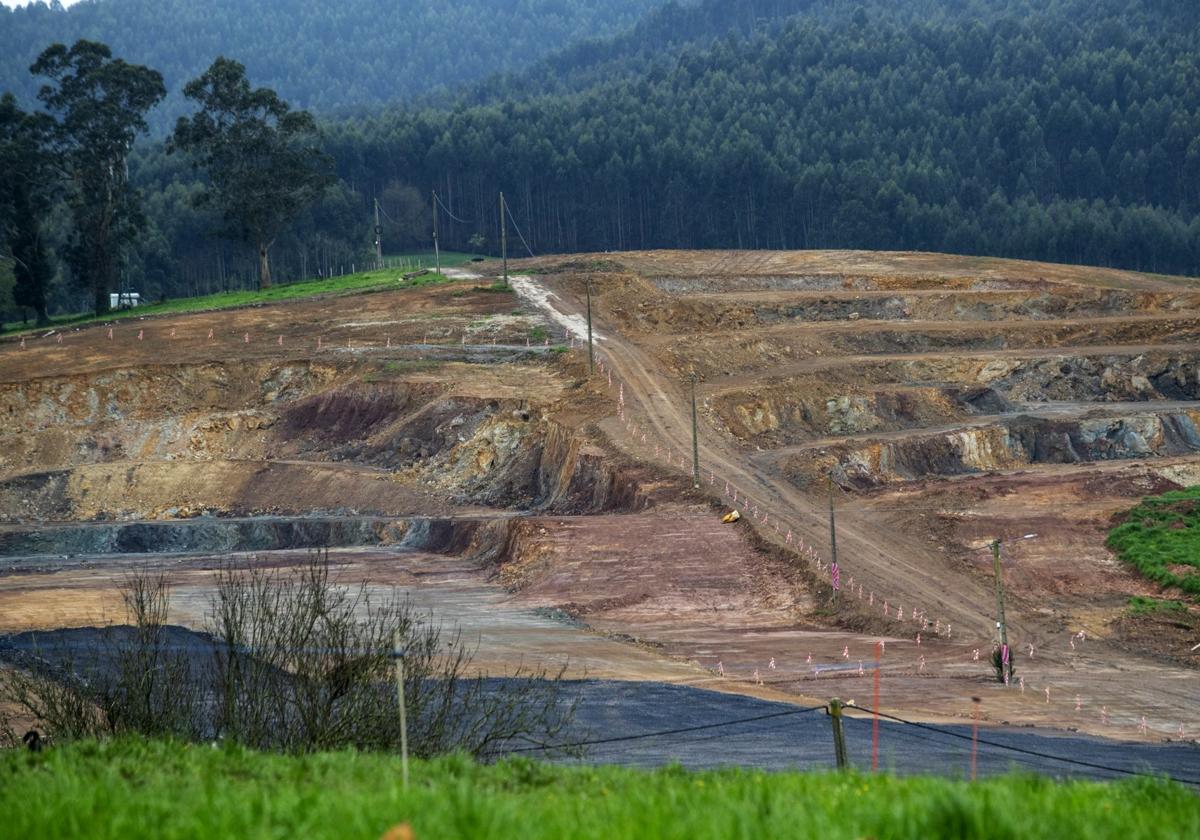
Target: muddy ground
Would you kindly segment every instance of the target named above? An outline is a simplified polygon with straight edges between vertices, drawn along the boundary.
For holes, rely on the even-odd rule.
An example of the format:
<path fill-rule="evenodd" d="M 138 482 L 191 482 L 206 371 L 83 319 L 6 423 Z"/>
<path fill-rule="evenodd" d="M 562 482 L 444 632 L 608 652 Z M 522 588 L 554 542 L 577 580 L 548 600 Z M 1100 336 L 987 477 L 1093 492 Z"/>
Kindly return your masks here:
<path fill-rule="evenodd" d="M 1199 473 L 1200 285 L 1176 278 L 942 255 L 659 253 L 526 261 L 520 295 L 484 291 L 473 277 L 443 286 L 125 322 L 85 328 L 0 349 L 0 633 L 117 621 L 121 575 L 146 562 L 175 577 L 180 624 L 200 626 L 213 567 L 231 557 L 294 558 L 308 545 L 333 545 L 345 572 L 380 586 L 402 585 L 436 614 L 480 636 L 480 666 L 499 674 L 521 662 L 569 663 L 573 674 L 680 684 L 803 703 L 866 695 L 877 642 L 884 639 L 882 707 L 928 721 L 963 720 L 982 695 L 984 720 L 1072 728 L 1121 739 L 1192 740 L 1200 730 L 1191 702 L 1200 686 L 1187 628 L 1157 631 L 1125 614 L 1130 595 L 1169 596 L 1117 564 L 1102 545 L 1109 518 L 1147 493 L 1195 483 Z M 1011 640 L 1023 653 L 1016 668 L 1026 687 L 995 684 L 985 661 L 995 632 L 989 541 L 1034 534 L 1004 546 Z M 856 585 L 834 604 L 825 577 L 785 541 L 777 521 L 824 555 L 828 550 L 827 477 L 834 478 L 843 575 Z M 607 372 L 590 378 L 579 342 L 586 280 L 592 281 L 599 351 Z M 692 489 L 686 376 L 696 373 L 703 486 Z M 721 526 L 726 482 L 776 517 Z M 919 608 L 939 620 L 938 632 L 894 611 Z"/>

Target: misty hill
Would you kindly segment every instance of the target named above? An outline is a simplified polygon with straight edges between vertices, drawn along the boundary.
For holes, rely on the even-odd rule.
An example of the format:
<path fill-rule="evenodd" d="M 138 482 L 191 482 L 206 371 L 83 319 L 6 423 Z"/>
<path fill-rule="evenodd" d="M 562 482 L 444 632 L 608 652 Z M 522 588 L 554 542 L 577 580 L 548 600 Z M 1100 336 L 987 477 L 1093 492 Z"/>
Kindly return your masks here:
<path fill-rule="evenodd" d="M 809 11 L 754 28 L 739 25 L 747 6 L 800 7 L 804 2 L 744 0 L 690 9 L 703 20 L 688 30 L 689 9 L 667 8 L 642 25 L 649 48 L 621 35 L 608 50 L 596 45 L 568 51 L 579 63 L 550 71 L 561 56 L 521 77 L 491 83 L 453 108 L 397 112 L 333 126 L 331 144 L 346 179 L 358 185 L 381 185 L 398 179 L 454 195 L 458 214 L 495 234 L 494 195 L 504 188 L 533 249 L 551 251 L 657 247 L 843 247 L 941 250 L 1200 273 L 1200 37 L 1191 0 L 1076 0 L 809 4 Z M 665 15 L 683 22 L 673 28 L 646 28 Z M 671 32 L 698 32 L 665 44 Z"/>
<path fill-rule="evenodd" d="M 646 13 L 633 27 L 611 35 L 600 34 L 564 47 L 525 69 L 495 76 L 463 92 L 477 101 L 500 98 L 518 98 L 534 93 L 565 92 L 619 77 L 632 78 L 672 64 L 684 49 L 704 49 L 730 37 L 743 39 L 772 34 L 796 19 L 827 25 L 849 22 L 857 18 L 876 23 L 882 21 L 897 24 L 972 21 L 988 25 L 1005 16 L 1015 18 L 1046 11 L 1044 0 L 688 0 L 669 0 Z M 1148 12 L 1160 20 L 1168 17 L 1180 26 L 1196 25 L 1200 8 L 1189 0 L 1144 0 L 1126 6 L 1134 15 Z M 1053 5 L 1054 14 L 1083 18 L 1092 12 L 1092 0 L 1058 0 Z"/>
<path fill-rule="evenodd" d="M 48 44 L 86 38 L 110 44 L 116 56 L 162 71 L 170 94 L 153 119 L 158 127 L 170 126 L 183 107 L 180 88 L 221 54 L 242 61 L 255 83 L 272 87 L 293 104 L 327 113 L 339 108 L 391 102 L 526 66 L 578 39 L 616 32 L 629 26 L 662 0 L 462 0 L 452 3 L 429 0 L 257 0 L 250 4 L 240 0 L 86 0 L 67 9 L 38 4 L 13 10 L 0 6 L 0 90 L 12 90 L 29 106 L 40 83 L 29 76 L 28 67 Z"/>
<path fill-rule="evenodd" d="M 382 200 L 387 248 L 429 247 L 429 190 L 436 189 L 458 219 L 442 216 L 441 243 L 460 250 L 498 250 L 497 192 L 503 189 L 522 235 L 538 253 L 638 248 L 846 248 L 924 250 L 1006 256 L 1200 275 L 1200 5 L 1188 0 L 701 0 L 694 4 L 642 2 L 649 10 L 635 26 L 551 52 L 548 43 L 511 59 L 530 63 L 446 94 L 337 117 L 347 100 L 342 80 L 361 77 L 353 56 L 328 68 L 303 66 L 304 76 L 330 104 L 323 116 L 327 148 L 336 159 L 340 182 L 277 241 L 272 256 L 282 278 L 311 276 L 315 266 L 351 265 L 369 252 L 374 198 Z M 154 138 L 139 143 L 129 164 L 134 182 L 143 192 L 149 224 L 126 265 L 127 282 L 153 297 L 197 294 L 250 281 L 254 255 L 211 235 L 213 219 L 192 205 L 201 177 Z M 274 68 L 260 64 L 250 80 L 289 92 Z M 452 37 L 446 47 L 477 59 L 472 39 Z M 450 18 L 493 4 L 469 0 L 443 11 Z M 409 73 L 395 83 L 431 89 L 430 74 Z M 48 227 L 53 250 L 65 249 L 65 232 L 58 221 Z M 155 5 L 141 0 L 107 0 L 88 8 Z M 510 229 L 510 254 L 522 250 L 522 237 Z M 55 299 L 68 300 L 66 278 L 59 278 Z M 273 0 L 268 6 L 304 5 L 300 0 Z M 430 15 L 434 4 L 415 0 Z"/>

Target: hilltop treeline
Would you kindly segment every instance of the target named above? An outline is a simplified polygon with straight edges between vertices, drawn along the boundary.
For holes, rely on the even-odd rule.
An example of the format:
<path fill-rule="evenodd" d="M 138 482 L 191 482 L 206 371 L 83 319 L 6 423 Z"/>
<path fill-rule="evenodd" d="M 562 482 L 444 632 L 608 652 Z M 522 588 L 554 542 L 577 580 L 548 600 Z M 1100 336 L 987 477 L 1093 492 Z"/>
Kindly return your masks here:
<path fill-rule="evenodd" d="M 1112 265 L 1167 272 L 1200 273 L 1200 37 L 1193 13 L 1173 16 L 1174 2 L 1094 3 L 1086 16 L 1074 0 L 1053 0 L 1038 7 L 1015 4 L 1018 15 L 946 15 L 932 22 L 884 17 L 861 9 L 836 19 L 795 18 L 776 31 L 689 48 L 639 74 L 539 96 L 508 97 L 504 88 L 536 89 L 538 73 L 499 84 L 495 103 L 464 102 L 449 110 L 401 111 L 333 126 L 330 145 L 345 177 L 362 186 L 402 179 L 452 196 L 456 214 L 496 231 L 495 193 L 505 188 L 523 231 L 536 251 L 672 247 L 816 248 L 827 247 L 929 249 Z"/>
<path fill-rule="evenodd" d="M 155 68 L 162 73 L 170 93 L 149 120 L 159 134 L 172 129 L 176 117 L 187 111 L 180 88 L 222 54 L 245 63 L 250 77 L 301 107 L 326 113 L 343 108 L 389 103 L 523 67 L 582 37 L 602 36 L 626 28 L 662 0 L 461 0 L 451 3 L 428 0 L 343 0 L 333 3 L 322 0 L 203 0 L 85 0 L 69 8 L 39 3 L 13 10 L 0 6 L 0 80 L 27 106 L 32 104 L 38 87 L 26 71 L 41 51 L 54 42 L 70 43 L 81 37 L 105 43 L 126 60 Z"/>
<path fill-rule="evenodd" d="M 524 238 L 535 252 L 671 247 L 919 249 L 1052 260 L 1200 275 L 1200 7 L 1191 0 L 707 0 L 696 3 L 618 2 L 606 14 L 570 0 L 471 0 L 450 9 L 420 0 L 403 23 L 422 46 L 402 61 L 361 50 L 332 69 L 304 45 L 275 62 L 271 51 L 304 36 L 323 57 L 338 30 L 304 35 L 331 15 L 346 28 L 369 0 L 334 7 L 297 0 L 273 0 L 243 26 L 231 0 L 218 0 L 192 42 L 220 34 L 212 49 L 244 50 L 250 80 L 339 108 L 361 101 L 355 85 L 395 75 L 396 90 L 424 90 L 460 71 L 429 62 L 441 44 L 419 20 L 471 20 L 445 48 L 483 61 L 486 38 L 470 39 L 473 25 L 504 41 L 508 23 L 539 13 L 535 49 L 493 63 L 501 70 L 527 58 L 534 64 L 443 95 L 346 118 L 317 113 L 339 178 L 276 239 L 270 255 L 281 281 L 328 273 L 361 261 L 371 251 L 374 199 L 382 201 L 385 250 L 429 246 L 431 188 L 454 213 L 442 216 L 442 246 L 498 251 L 497 192 L 504 191 L 521 235 L 509 237 L 515 254 Z M 211 211 L 196 205 L 204 178 L 151 135 L 129 154 L 129 180 L 142 199 L 146 225 L 121 256 L 120 283 L 153 298 L 204 293 L 253 283 L 254 257 L 240 245 L 212 236 L 219 226 Z M 176 1 L 108 0 L 63 12 L 34 7 L 23 20 L 60 21 L 150 7 L 178 23 L 196 12 Z M 570 45 L 547 58 L 557 25 L 579 32 L 593 18 L 600 33 L 650 6 L 655 9 L 625 33 Z M 168 104 L 181 98 L 181 72 L 194 44 L 182 44 L 178 57 L 145 33 L 116 36 L 160 50 Z M 42 225 L 49 255 L 61 250 L 70 232 L 60 205 Z M 81 307 L 63 271 L 50 285 L 50 311 Z M 27 50 L 38 34 L 13 35 L 14 12 L 0 13 L 0 36 Z M 264 35 L 261 22 L 290 9 L 301 18 Z M 12 309 L 6 263 L 0 259 L 0 310 Z M 23 70 L 14 89 L 37 87 Z M 156 64 L 142 52 L 114 53 Z"/>

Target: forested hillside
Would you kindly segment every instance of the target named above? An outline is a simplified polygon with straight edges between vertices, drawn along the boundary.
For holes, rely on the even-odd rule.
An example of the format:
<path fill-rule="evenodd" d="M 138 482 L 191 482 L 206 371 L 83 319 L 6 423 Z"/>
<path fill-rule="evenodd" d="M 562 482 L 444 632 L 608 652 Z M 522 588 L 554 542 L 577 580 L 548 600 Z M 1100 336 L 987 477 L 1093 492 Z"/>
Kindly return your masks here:
<path fill-rule="evenodd" d="M 1104 264 L 1168 272 L 1200 273 L 1200 33 L 1193 4 L 1175 0 L 944 3 L 943 14 L 925 20 L 911 11 L 937 5 L 918 0 L 890 13 L 884 4 L 843 14 L 800 15 L 762 34 L 685 45 L 667 61 L 646 63 L 637 74 L 612 73 L 613 59 L 596 46 L 582 52 L 609 67 L 610 80 L 545 94 L 386 115 L 334 125 L 330 145 L 344 176 L 367 191 L 394 180 L 441 188 L 459 214 L 495 232 L 494 195 L 504 188 L 534 250 L 660 247 L 843 247 L 928 249 Z M 547 68 L 491 87 L 535 89 Z M 727 23 L 745 18 L 733 2 L 725 5 Z M 629 62 L 646 62 L 645 50 L 631 49 Z M 452 226 L 451 236 L 476 232 Z"/>
<path fill-rule="evenodd" d="M 86 0 L 67 9 L 38 4 L 13 10 L 0 5 L 0 89 L 12 90 L 25 105 L 32 104 L 38 83 L 26 71 L 38 54 L 51 43 L 87 38 L 104 42 L 126 60 L 150 66 L 162 72 L 170 93 L 151 121 L 160 131 L 169 128 L 184 108 L 179 88 L 222 54 L 245 63 L 250 76 L 301 107 L 327 112 L 341 108 L 388 103 L 524 66 L 582 37 L 594 37 L 625 29 L 662 0 L 462 0 L 458 2 L 366 0 L 257 0 L 252 4 L 239 0 Z"/>
<path fill-rule="evenodd" d="M 336 5 L 300 0 L 271 0 L 252 18 L 232 0 L 189 7 L 175 0 L 106 0 L 61 11 L 0 12 L 0 41 L 25 51 L 3 83 L 28 94 L 36 83 L 24 70 L 41 36 L 56 21 L 108 21 L 54 37 L 111 37 L 116 55 L 165 71 L 168 104 L 177 110 L 190 63 L 219 50 L 245 63 L 252 83 L 277 88 L 294 106 L 316 105 L 340 181 L 275 241 L 272 259 L 284 281 L 350 264 L 370 253 L 373 200 L 383 202 L 385 249 L 429 247 L 431 188 L 453 212 L 442 217 L 444 247 L 498 250 L 497 192 L 504 190 L 519 229 L 536 252 L 671 247 L 918 249 L 1041 259 L 1200 275 L 1200 5 L 1191 0 L 705 0 L 696 3 L 473 0 L 449 8 L 424 0 L 390 6 L 371 0 Z M 129 159 L 132 182 L 142 191 L 147 226 L 124 257 L 123 281 L 153 298 L 202 293 L 253 281 L 253 258 L 241 246 L 213 237 L 217 220 L 192 202 L 202 189 L 200 176 L 153 137 L 140 142 Z M 387 108 L 359 108 L 351 118 L 331 115 L 367 97 L 430 89 L 442 81 L 506 69 L 481 82 Z M 70 237 L 60 207 L 45 224 L 52 251 L 62 251 Z M 56 308 L 76 307 L 65 269 L 54 282 Z M 590 35 L 562 49 L 556 32 Z M 360 21 L 374 2 L 384 24 Z M 10 305 L 0 275 L 0 310 Z M 616 29 L 650 8 L 633 28 Z"/>

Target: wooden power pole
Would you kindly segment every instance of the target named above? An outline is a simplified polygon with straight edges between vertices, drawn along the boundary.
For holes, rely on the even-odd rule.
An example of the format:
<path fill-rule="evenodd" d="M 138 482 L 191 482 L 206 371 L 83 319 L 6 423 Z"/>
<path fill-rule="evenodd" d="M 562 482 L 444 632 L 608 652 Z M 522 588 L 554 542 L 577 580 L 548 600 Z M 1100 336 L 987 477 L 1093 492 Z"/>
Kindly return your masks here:
<path fill-rule="evenodd" d="M 997 605 L 997 623 L 1000 646 L 999 656 L 1001 657 L 1000 680 L 1007 682 L 1011 681 L 1012 671 L 1012 653 L 1008 648 L 1004 601 L 1004 593 L 1000 555 L 1001 541 L 995 538 L 991 545 L 993 558 Z"/>
<path fill-rule="evenodd" d="M 849 765 L 844 734 L 842 716 L 843 703 L 837 698 L 832 698 L 828 705 L 827 711 L 830 716 L 834 743 L 835 761 L 838 770 L 847 770 Z"/>
<path fill-rule="evenodd" d="M 503 267 L 503 283 L 506 289 L 509 284 L 509 280 L 507 260 L 507 235 L 506 212 L 506 206 L 503 191 L 500 194 L 501 238 Z"/>
<path fill-rule="evenodd" d="M 401 755 L 403 788 L 407 791 L 409 784 L 408 745 L 407 707 L 406 702 L 404 664 L 405 649 L 401 645 L 400 631 L 397 629 L 394 634 L 393 658 L 394 658 L 401 732 Z"/>
<path fill-rule="evenodd" d="M 433 224 L 432 232 L 435 255 L 436 273 L 441 274 L 440 263 L 440 252 L 439 247 L 438 224 L 437 199 L 436 191 L 432 191 L 432 202 Z"/>
<path fill-rule="evenodd" d="M 588 350 L 589 371 L 589 375 L 594 375 L 595 367 L 592 322 L 591 281 L 589 277 L 586 283 L 586 298 Z"/>
<path fill-rule="evenodd" d="M 693 474 L 693 485 L 694 489 L 700 489 L 700 473 L 698 453 L 698 433 L 696 387 L 697 377 L 695 372 L 693 371 L 690 378 L 691 384 L 691 412 L 692 434 Z"/>
<path fill-rule="evenodd" d="M 829 522 L 831 546 L 831 576 L 838 569 L 834 496 L 834 485 L 832 476 L 830 476 L 828 485 L 829 497 Z M 835 601 L 838 600 L 839 590 L 836 586 L 833 590 L 833 597 Z"/>
<path fill-rule="evenodd" d="M 374 218 L 375 248 L 377 263 L 377 268 L 382 265 L 382 254 L 381 237 L 382 231 L 380 219 L 380 204 L 376 197 L 374 203 Z"/>

